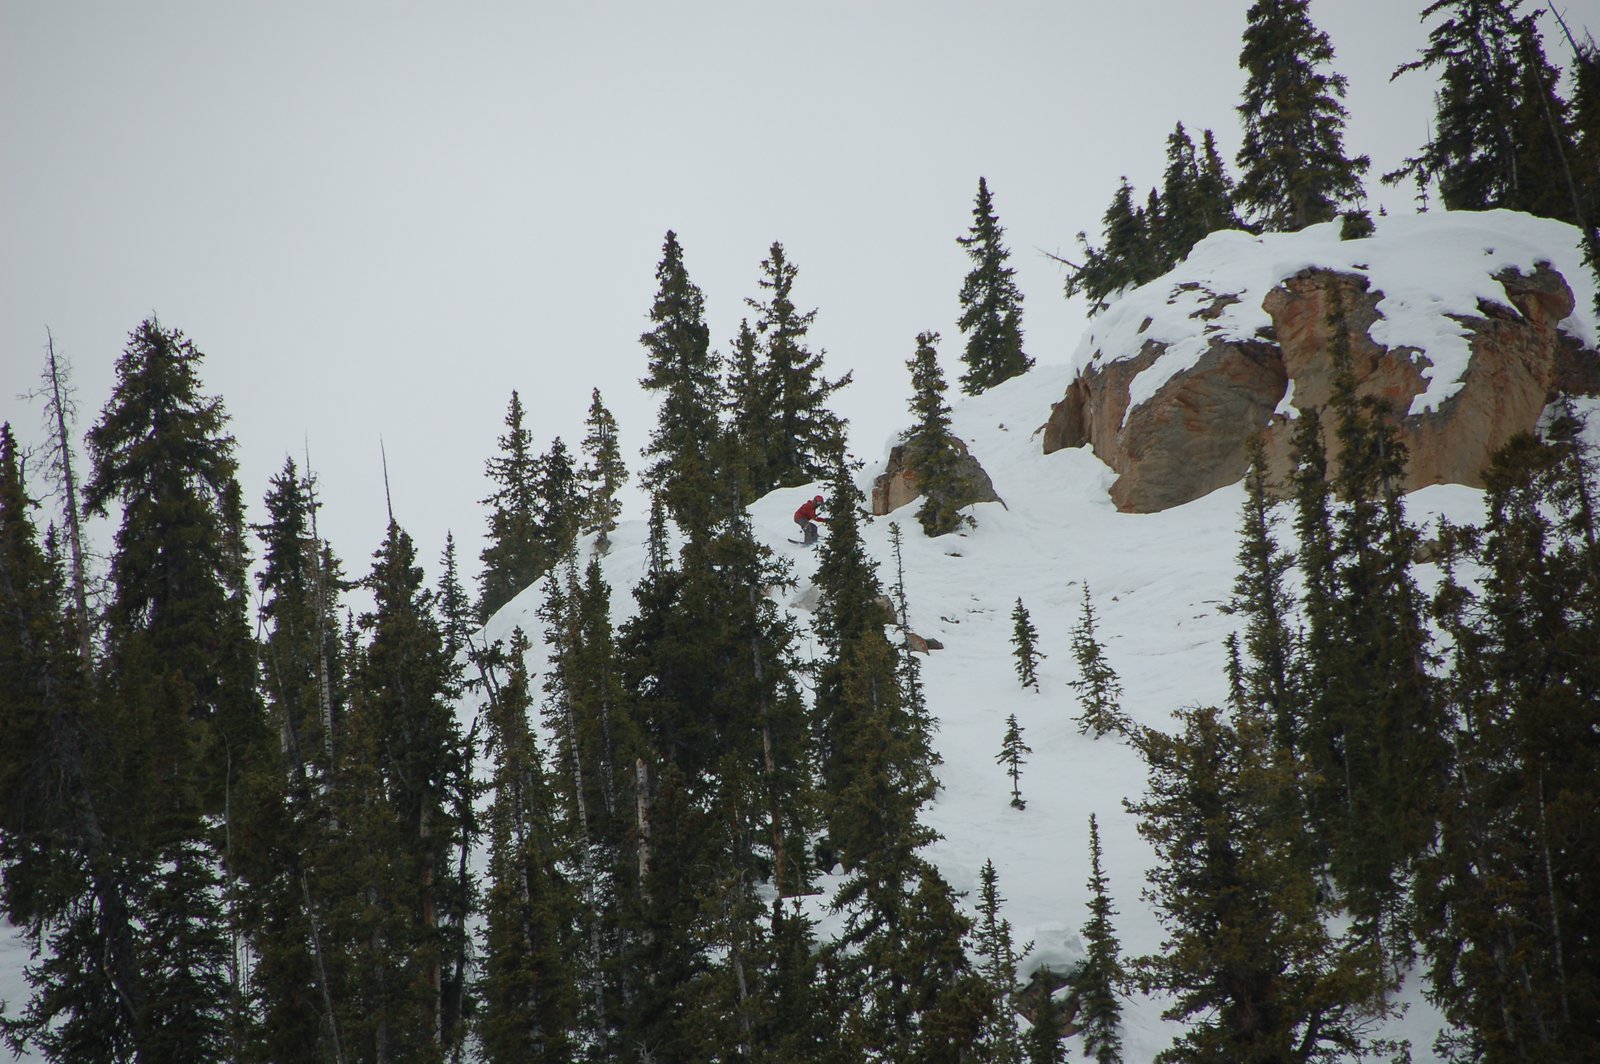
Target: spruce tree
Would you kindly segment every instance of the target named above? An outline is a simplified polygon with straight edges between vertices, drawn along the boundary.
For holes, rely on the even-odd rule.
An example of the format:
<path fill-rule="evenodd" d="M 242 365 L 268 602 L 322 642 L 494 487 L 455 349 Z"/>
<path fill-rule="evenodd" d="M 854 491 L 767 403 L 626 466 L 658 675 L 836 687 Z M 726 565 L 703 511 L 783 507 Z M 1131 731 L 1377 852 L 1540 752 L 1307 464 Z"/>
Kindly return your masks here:
<path fill-rule="evenodd" d="M 660 495 L 669 515 L 687 530 L 707 528 L 721 508 L 713 501 L 717 489 L 712 468 L 712 448 L 721 430 L 718 417 L 721 398 L 717 361 L 709 346 L 709 333 L 704 320 L 704 298 L 700 289 L 690 280 L 676 234 L 668 230 L 656 274 L 658 286 L 649 315 L 652 327 L 639 338 L 648 353 L 647 372 L 640 385 L 661 397 L 657 426 L 644 453 L 656 459 L 644 475 L 645 486 Z"/>
<path fill-rule="evenodd" d="M 1005 766 L 1011 780 L 1012 796 L 1010 804 L 1018 810 L 1025 809 L 1026 802 L 1021 798 L 1019 784 L 1021 767 L 1026 761 L 1026 755 L 1032 752 L 1022 739 L 1022 730 L 1014 713 L 1007 717 L 1007 725 L 1001 748 L 995 759 L 997 763 Z"/>
<path fill-rule="evenodd" d="M 1545 440 L 1520 435 L 1501 448 L 1487 472 L 1486 520 L 1481 530 L 1458 530 L 1450 537 L 1449 578 L 1435 600 L 1435 611 L 1455 644 L 1444 682 L 1454 709 L 1452 773 L 1441 808 L 1438 844 L 1421 860 L 1416 883 L 1417 914 L 1434 999 L 1458 1030 L 1453 1059 L 1578 1061 L 1595 1045 L 1598 984 L 1592 932 L 1597 846 L 1584 825 L 1596 799 L 1597 758 L 1581 732 L 1594 730 L 1600 662 L 1600 564 L 1594 501 L 1600 484 L 1594 460 L 1563 411 L 1553 419 Z M 1476 592 L 1460 582 L 1455 569 L 1463 562 L 1477 563 L 1483 575 Z"/>
<path fill-rule="evenodd" d="M 491 667 L 504 675 L 489 702 L 486 746 L 494 763 L 489 783 L 487 888 L 484 912 L 484 973 L 479 989 L 483 1004 L 476 1032 L 486 1061 L 570 1061 L 576 1056 L 579 1001 L 572 956 L 577 952 L 578 901 L 561 868 L 571 857 L 569 840 L 560 829 L 546 773 L 529 718 L 533 700 L 526 660 L 529 643 L 519 628 L 504 651 L 497 642 Z"/>
<path fill-rule="evenodd" d="M 1122 689 L 1119 678 L 1105 656 L 1105 650 L 1096 633 L 1096 618 L 1089 586 L 1085 583 L 1081 619 L 1072 631 L 1072 652 L 1079 669 L 1079 679 L 1069 682 L 1077 694 L 1083 710 L 1078 719 L 1080 734 L 1088 734 L 1091 730 L 1097 739 L 1112 731 L 1127 737 L 1132 732 L 1132 722 L 1120 705 Z"/>
<path fill-rule="evenodd" d="M 1419 58 L 1399 67 L 1393 75 L 1438 68 L 1439 83 L 1430 138 L 1421 151 L 1383 179 L 1393 184 L 1409 177 L 1422 189 L 1436 181 L 1447 210 L 1513 209 L 1577 222 L 1566 166 L 1582 157 L 1567 105 L 1553 91 L 1558 77 L 1545 56 L 1537 22 L 1541 11 L 1523 12 L 1521 0 L 1435 0 L 1422 10 L 1422 20 L 1438 19 Z"/>
<path fill-rule="evenodd" d="M 204 356 L 180 333 L 150 319 L 135 329 L 119 362 L 113 394 L 88 438 L 92 468 L 83 503 L 92 514 L 122 513 L 111 565 L 113 595 L 107 615 L 107 692 L 118 707 L 113 731 L 101 737 L 115 762 L 107 768 L 120 795 L 105 826 L 135 873 L 130 910 L 145 939 L 139 965 L 146 1028 L 138 1049 L 159 1059 L 202 1059 L 222 1053 L 229 1019 L 229 953 L 218 899 L 222 857 L 206 818 L 224 816 L 247 751 L 263 749 L 267 734 L 256 693 L 255 653 L 245 616 L 246 578 L 242 505 L 222 401 L 202 394 L 197 370 Z"/>
<path fill-rule="evenodd" d="M 603 552 L 609 544 L 609 533 L 616 529 L 622 506 L 618 494 L 628 478 L 628 471 L 622 457 L 615 418 L 603 404 L 599 388 L 592 391 L 590 408 L 585 423 L 587 430 L 581 449 L 586 459 L 578 475 L 582 485 L 583 511 L 580 529 L 584 534 L 597 534 L 597 547 Z"/>
<path fill-rule="evenodd" d="M 755 315 L 754 329 L 760 356 L 754 383 L 758 406 L 766 404 L 767 423 L 750 427 L 764 435 L 763 462 L 750 488 L 756 498 L 775 488 L 802 485 L 825 477 L 844 444 L 842 422 L 827 406 L 828 397 L 850 382 L 850 374 L 831 382 L 822 375 L 823 353 L 808 350 L 805 339 L 817 311 L 799 312 L 793 301 L 793 287 L 798 271 L 780 243 L 774 241 L 761 265 L 763 297 L 745 301 Z M 753 410 L 745 410 L 744 421 L 752 421 Z"/>
<path fill-rule="evenodd" d="M 980 972 L 987 983 L 995 1005 L 993 1016 L 987 1027 L 980 1050 L 982 1059 L 993 1064 L 1021 1064 L 1022 1046 L 1014 1003 L 1018 963 L 1027 952 L 1026 948 L 1019 952 L 1012 941 L 1010 922 L 999 915 L 1005 899 L 998 892 L 998 874 L 991 860 L 987 860 L 980 872 L 978 919 L 974 934 Z"/>
<path fill-rule="evenodd" d="M 1158 229 L 1162 269 L 1170 269 L 1186 257 L 1195 244 L 1215 230 L 1241 228 L 1232 206 L 1232 183 L 1224 171 L 1210 129 L 1204 132 L 1204 156 L 1199 155 L 1193 142 L 1180 122 L 1168 138 L 1167 163 L 1160 195 L 1161 211 Z"/>
<path fill-rule="evenodd" d="M 145 985 L 140 976 L 138 930 L 129 906 L 133 895 L 132 866 L 107 838 L 96 805 L 108 795 L 96 755 L 97 736 L 116 720 L 94 696 L 93 678 L 77 649 L 79 641 L 60 563 L 47 539 L 42 546 L 30 512 L 34 507 L 23 480 L 18 446 L 8 423 L 0 426 L 0 707 L 0 865 L 4 872 L 0 906 L 35 954 L 26 976 L 32 994 L 11 1017 L 0 1018 L 0 1030 L 14 1053 L 30 1046 L 54 1061 L 111 1061 L 130 1058 L 146 1042 Z"/>
<path fill-rule="evenodd" d="M 513 390 L 505 419 L 506 433 L 498 439 L 500 452 L 486 462 L 486 474 L 494 489 L 482 503 L 490 508 L 486 542 L 480 556 L 483 566 L 479 579 L 479 618 L 485 619 L 538 579 L 544 554 L 540 549 L 537 500 L 539 465 L 532 436 L 524 424 L 524 411 L 518 393 Z"/>
<path fill-rule="evenodd" d="M 345 770 L 354 777 L 343 784 L 366 802 L 358 811 L 365 846 L 382 839 L 389 847 L 383 864 L 352 860 L 352 872 L 365 871 L 368 909 L 383 909 L 385 919 L 368 924 L 374 946 L 367 955 L 362 991 L 368 1005 L 348 1026 L 356 1029 L 351 1042 L 371 1044 L 377 1057 L 400 1045 L 427 1058 L 443 1056 L 465 1031 L 447 1023 L 447 1002 L 455 989 L 447 983 L 455 953 L 452 905 L 465 905 L 470 895 L 450 859 L 465 832 L 459 796 L 471 787 L 470 766 L 454 712 L 456 664 L 447 657 L 431 591 L 425 590 L 411 537 L 392 519 L 365 583 L 375 605 L 358 623 L 370 636 L 353 669 L 355 692 L 352 727 L 356 732 Z"/>
<path fill-rule="evenodd" d="M 1038 986 L 1037 1001 L 1032 1019 L 1032 1025 L 1024 1038 L 1024 1046 L 1027 1064 L 1067 1064 L 1067 1051 L 1064 1041 L 1064 1026 L 1060 1004 L 1056 1000 L 1049 986 L 1048 969 L 1042 969 L 1035 981 Z"/>
<path fill-rule="evenodd" d="M 1036 672 L 1037 664 L 1045 656 L 1036 649 L 1037 632 L 1022 601 L 1019 596 L 1012 613 L 1013 629 L 1012 638 L 1013 652 L 1016 659 L 1016 670 L 1021 686 L 1040 690 Z"/>
<path fill-rule="evenodd" d="M 1003 243 L 1004 229 L 999 224 L 985 179 L 980 177 L 969 234 L 957 239 L 973 264 L 963 283 L 959 296 L 962 312 L 958 325 L 968 339 L 962 358 L 968 369 L 960 378 L 964 393 L 972 396 L 1026 371 L 1034 362 L 1022 349 L 1021 305 L 1023 297 L 1014 280 L 1015 270 L 1006 264 L 1010 253 Z"/>
<path fill-rule="evenodd" d="M 1156 1061 L 1223 1060 L 1245 1062 L 1329 1060 L 1364 1054 L 1368 1047 L 1365 1031 L 1382 1013 L 1386 984 L 1375 975 L 1374 947 L 1330 932 L 1327 891 L 1299 857 L 1299 824 L 1280 817 L 1281 789 L 1294 786 L 1293 771 L 1271 753 L 1267 721 L 1246 712 L 1230 723 L 1216 708 L 1194 708 L 1177 713 L 1183 731 L 1176 735 L 1147 732 L 1141 745 L 1150 772 L 1148 797 L 1127 808 L 1140 818 L 1138 832 L 1154 846 L 1159 864 L 1149 872 L 1146 896 L 1167 934 L 1160 952 L 1136 961 L 1141 985 L 1166 991 L 1175 999 L 1163 1017 L 1188 1024 L 1183 1034 Z"/>
<path fill-rule="evenodd" d="M 1293 754 L 1298 746 L 1300 695 L 1298 680 L 1301 671 L 1295 655 L 1296 638 L 1290 620 L 1292 601 L 1284 582 L 1295 560 L 1279 546 L 1273 532 L 1278 522 L 1268 484 L 1264 443 L 1258 434 L 1251 438 L 1247 450 L 1249 465 L 1245 480 L 1246 500 L 1241 524 L 1237 571 L 1232 597 L 1223 612 L 1244 618 L 1244 646 L 1249 662 L 1241 675 L 1243 697 L 1272 720 L 1274 744 L 1280 749 Z"/>
<path fill-rule="evenodd" d="M 1088 299 L 1090 316 L 1105 310 L 1113 298 L 1124 290 L 1149 282 L 1162 274 L 1167 267 L 1157 233 L 1157 219 L 1133 203 L 1133 188 L 1125 176 L 1103 216 L 1102 245 L 1097 248 L 1089 244 L 1086 233 L 1077 234 L 1084 260 L 1081 265 L 1063 261 L 1069 270 L 1064 291 L 1069 298 L 1081 293 Z"/>
<path fill-rule="evenodd" d="M 1078 996 L 1085 1055 L 1091 1057 L 1099 1064 L 1120 1064 L 1122 1059 L 1120 987 L 1125 978 L 1120 957 L 1120 948 L 1111 919 L 1115 913 L 1108 891 L 1108 881 L 1102 869 L 1102 853 L 1096 818 L 1091 813 L 1089 825 L 1091 875 L 1088 882 L 1090 917 L 1081 931 L 1087 955 L 1075 981 Z"/>
<path fill-rule="evenodd" d="M 1346 157 L 1343 145 L 1343 129 L 1347 114 L 1342 104 L 1348 79 L 1328 70 L 1335 56 L 1329 38 L 1309 19 L 1309 0 L 1256 0 L 1249 11 L 1238 65 L 1248 73 L 1242 101 L 1237 110 L 1244 122 L 1244 137 L 1237 160 L 1241 174 L 1237 190 L 1238 203 L 1267 231 L 1296 231 L 1314 223 L 1332 220 L 1342 205 L 1363 197 L 1362 177 L 1371 162 L 1366 156 Z"/>
<path fill-rule="evenodd" d="M 937 360 L 938 333 L 923 332 L 918 335 L 916 351 L 906 365 L 911 372 L 913 389 L 911 409 L 917 423 L 906 441 L 915 463 L 918 487 L 924 499 L 916 517 L 928 536 L 938 536 L 957 530 L 970 521 L 959 512 L 962 485 L 959 472 L 960 444 L 950 432 L 950 409 L 944 398 L 946 384 Z"/>

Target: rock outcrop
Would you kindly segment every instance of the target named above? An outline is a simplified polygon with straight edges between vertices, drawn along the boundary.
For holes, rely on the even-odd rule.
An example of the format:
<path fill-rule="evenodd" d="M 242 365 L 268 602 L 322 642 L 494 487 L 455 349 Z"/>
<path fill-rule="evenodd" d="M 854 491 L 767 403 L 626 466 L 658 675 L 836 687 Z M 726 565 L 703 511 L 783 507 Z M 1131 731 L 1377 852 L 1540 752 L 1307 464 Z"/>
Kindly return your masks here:
<path fill-rule="evenodd" d="M 885 515 L 920 497 L 922 493 L 917 472 L 918 449 L 914 443 L 901 443 L 892 448 L 885 471 L 876 478 L 871 493 L 871 508 L 874 515 Z M 957 508 L 978 502 L 1000 501 L 989 476 L 962 440 L 955 439 L 959 454 L 956 481 L 961 486 L 954 501 Z"/>
<path fill-rule="evenodd" d="M 1600 358 L 1556 327 L 1574 311 L 1574 293 L 1561 275 L 1543 261 L 1528 273 L 1507 267 L 1493 276 L 1503 289 L 1504 300 L 1479 299 L 1477 314 L 1450 314 L 1471 351 L 1457 384 L 1438 389 L 1429 358 L 1415 347 L 1385 346 L 1377 340 L 1383 296 L 1361 272 L 1305 268 L 1270 289 L 1259 304 L 1269 320 L 1246 339 L 1219 330 L 1199 353 L 1136 404 L 1134 382 L 1174 345 L 1145 339 L 1134 354 L 1093 360 L 1054 406 L 1044 431 L 1045 452 L 1086 444 L 1119 475 L 1110 492 L 1121 511 L 1152 512 L 1184 503 L 1239 479 L 1245 470 L 1247 438 L 1263 428 L 1274 475 L 1281 479 L 1287 468 L 1290 422 L 1299 410 L 1325 406 L 1332 394 L 1334 322 L 1341 322 L 1360 396 L 1382 397 L 1396 413 L 1409 456 L 1405 491 L 1440 482 L 1480 486 L 1489 457 L 1514 434 L 1532 429 L 1555 393 L 1600 394 Z M 1205 324 L 1236 297 L 1224 294 L 1191 314 L 1197 336 L 1212 332 Z M 1330 461 L 1338 461 L 1330 424 Z"/>

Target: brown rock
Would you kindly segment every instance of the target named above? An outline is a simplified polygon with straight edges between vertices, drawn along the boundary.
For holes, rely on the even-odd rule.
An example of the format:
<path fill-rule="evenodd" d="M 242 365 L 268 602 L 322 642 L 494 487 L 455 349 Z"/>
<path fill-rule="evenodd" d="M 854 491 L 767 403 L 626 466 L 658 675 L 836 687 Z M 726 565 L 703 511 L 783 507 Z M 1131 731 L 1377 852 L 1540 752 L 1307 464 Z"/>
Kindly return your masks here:
<path fill-rule="evenodd" d="M 892 448 L 886 468 L 875 480 L 871 495 L 872 513 L 876 516 L 885 515 L 920 497 L 922 493 L 917 476 L 917 449 L 914 444 L 902 443 Z M 990 478 L 963 441 L 955 439 L 960 454 L 957 469 L 959 479 L 964 488 L 957 501 L 958 507 L 977 502 L 1001 501 L 995 492 Z"/>
<path fill-rule="evenodd" d="M 1510 270 L 1498 276 L 1509 305 L 1484 304 L 1479 315 L 1456 318 L 1470 335 L 1471 357 L 1457 392 L 1426 413 L 1408 414 L 1412 400 L 1426 389 L 1425 360 L 1414 348 L 1384 349 L 1369 336 L 1381 297 L 1362 276 L 1313 268 L 1291 277 L 1267 294 L 1262 305 L 1273 323 L 1257 340 L 1215 341 L 1192 368 L 1174 375 L 1153 398 L 1125 415 L 1131 381 L 1165 352 L 1162 344 L 1148 340 L 1133 358 L 1091 365 L 1069 387 L 1044 428 L 1044 452 L 1086 444 L 1119 475 L 1110 492 L 1120 510 L 1148 513 L 1184 503 L 1237 480 L 1245 470 L 1245 443 L 1252 432 L 1263 427 L 1274 475 L 1281 480 L 1288 468 L 1289 419 L 1275 414 L 1290 379 L 1294 381 L 1293 405 L 1297 410 L 1325 406 L 1333 391 L 1331 309 L 1341 309 L 1358 395 L 1382 398 L 1399 419 L 1400 434 L 1410 456 L 1404 490 L 1445 482 L 1480 486 L 1489 457 L 1515 433 L 1533 429 L 1545 405 L 1562 389 L 1578 394 L 1600 394 L 1600 358 L 1557 330 L 1558 323 L 1573 311 L 1573 295 L 1562 277 L 1543 263 L 1529 276 Z M 1338 447 L 1329 424 L 1326 442 L 1336 469 Z"/>

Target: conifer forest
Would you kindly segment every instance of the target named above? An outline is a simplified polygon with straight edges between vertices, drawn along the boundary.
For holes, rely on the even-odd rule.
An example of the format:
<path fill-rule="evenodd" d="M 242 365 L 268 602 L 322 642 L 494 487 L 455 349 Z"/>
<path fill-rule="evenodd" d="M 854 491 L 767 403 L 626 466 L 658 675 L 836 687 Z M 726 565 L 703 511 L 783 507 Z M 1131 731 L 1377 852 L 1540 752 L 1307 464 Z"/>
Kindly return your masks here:
<path fill-rule="evenodd" d="M 959 290 L 929 295 L 959 309 L 959 335 L 906 335 L 903 443 L 917 470 L 917 506 L 874 519 L 833 398 L 852 378 L 827 375 L 796 262 L 777 240 L 754 268 L 737 334 L 718 346 L 677 232 L 664 233 L 638 351 L 638 381 L 657 408 L 642 454 L 626 453 L 607 397 L 589 387 L 581 440 L 542 439 L 515 390 L 482 460 L 489 494 L 455 526 L 484 530 L 477 558 L 415 542 L 394 508 L 380 543 L 330 543 L 316 469 L 292 456 L 266 484 L 242 484 L 226 398 L 209 390 L 200 342 L 155 314 L 132 324 L 109 397 L 78 420 L 70 366 L 49 346 L 33 398 L 48 432 L 0 426 L 0 908 L 27 946 L 26 997 L 3 1002 L 0 1035 L 15 1054 L 57 1062 L 490 1062 L 1130 1064 L 1129 1002 L 1155 999 L 1160 1064 L 1424 1060 L 1580 1064 L 1600 1059 L 1600 462 L 1579 401 L 1563 395 L 1484 470 L 1478 520 L 1425 531 L 1408 518 L 1397 410 L 1356 390 L 1351 351 L 1331 332 L 1332 400 L 1298 416 L 1286 477 L 1256 441 L 1241 490 L 1220 704 L 1174 704 L 1160 728 L 1127 711 L 1124 678 L 1139 650 L 1107 641 L 1105 592 L 1077 574 L 1050 573 L 1004 597 L 1012 653 L 994 662 L 995 687 L 1052 703 L 1073 739 L 1134 751 L 1145 779 L 1089 817 L 1062 916 L 1083 946 L 1073 963 L 1028 962 L 995 861 L 973 863 L 962 890 L 930 855 L 941 782 L 938 729 L 901 548 L 937 537 L 950 553 L 982 522 L 944 368 L 970 402 L 1033 370 L 998 189 L 980 176 L 959 247 L 969 269 Z M 1528 0 L 1433 0 L 1420 8 L 1430 46 L 1394 76 L 1437 80 L 1433 129 L 1399 170 L 1379 175 L 1345 143 L 1344 78 L 1306 0 L 1255 0 L 1241 26 L 1241 151 L 1225 160 L 1211 130 L 1172 129 L 1158 185 L 1111 189 L 1101 231 L 1061 258 L 1065 291 L 1101 312 L 1221 230 L 1287 234 L 1332 221 L 1349 240 L 1370 232 L 1365 183 L 1413 184 L 1442 211 L 1510 210 L 1569 223 L 1600 272 L 1600 50 L 1582 26 Z M 827 500 L 805 616 L 788 607 L 796 564 L 770 547 L 750 508 L 773 493 Z M 996 817 L 1025 817 L 1048 734 L 1002 709 L 986 741 Z M 1112 880 L 1109 815 L 1131 817 L 1154 860 L 1142 884 Z M 637 581 L 612 587 L 629 491 L 647 500 Z M 1392 1025 L 1407 981 L 1441 1018 L 1435 1043 L 1406 1045 Z M 1117 928 L 1139 906 L 1160 925 L 1160 949 L 1125 951 Z M 872 523 L 893 522 L 888 556 L 868 549 Z M 515 627 L 489 623 L 512 603 L 532 604 Z M 1042 621 L 1057 596 L 1071 629 Z"/>

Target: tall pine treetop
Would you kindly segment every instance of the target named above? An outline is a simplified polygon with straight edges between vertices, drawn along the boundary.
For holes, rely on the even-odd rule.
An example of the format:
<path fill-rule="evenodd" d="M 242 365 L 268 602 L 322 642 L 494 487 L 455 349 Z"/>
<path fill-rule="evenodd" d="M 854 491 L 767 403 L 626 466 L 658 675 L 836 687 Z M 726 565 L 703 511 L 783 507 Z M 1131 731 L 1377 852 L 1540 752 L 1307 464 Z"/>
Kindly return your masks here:
<path fill-rule="evenodd" d="M 1237 160 L 1242 172 L 1237 191 L 1239 204 L 1267 231 L 1295 231 L 1312 224 L 1333 220 L 1341 205 L 1363 197 L 1362 176 L 1370 165 L 1367 156 L 1346 157 L 1343 144 L 1345 76 L 1327 70 L 1335 55 L 1330 41 L 1309 19 L 1309 0 L 1257 0 L 1248 12 L 1239 64 L 1248 73 L 1242 102 L 1237 109 L 1244 122 L 1244 138 Z"/>
<path fill-rule="evenodd" d="M 1021 320 L 1022 295 L 1013 278 L 1015 271 L 1006 264 L 1010 253 L 1003 243 L 1004 229 L 999 224 L 985 179 L 980 177 L 972 223 L 967 236 L 956 238 L 974 264 L 964 281 L 959 296 L 962 312 L 958 325 L 968 339 L 963 359 L 969 370 L 960 378 L 964 392 L 972 396 L 1025 371 L 1034 363 L 1023 351 Z"/>

